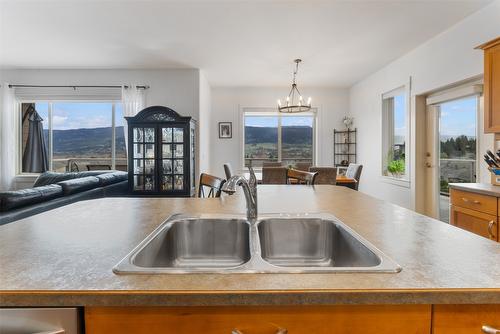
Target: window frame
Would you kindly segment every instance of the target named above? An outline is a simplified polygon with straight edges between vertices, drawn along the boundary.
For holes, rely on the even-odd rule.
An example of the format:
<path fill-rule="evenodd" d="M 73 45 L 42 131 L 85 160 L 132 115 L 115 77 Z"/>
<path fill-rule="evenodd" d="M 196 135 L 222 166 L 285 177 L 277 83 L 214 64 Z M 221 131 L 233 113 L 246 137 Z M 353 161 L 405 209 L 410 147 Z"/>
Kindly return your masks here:
<path fill-rule="evenodd" d="M 315 165 L 317 161 L 318 144 L 318 140 L 317 136 L 318 132 L 318 125 L 319 108 L 313 107 L 311 111 L 291 114 L 287 114 L 281 113 L 275 110 L 277 108 L 267 107 L 240 107 L 241 112 L 240 113 L 240 141 L 241 153 L 240 158 L 241 170 L 243 171 L 247 170 L 245 163 L 245 118 L 248 114 L 249 116 L 274 117 L 278 117 L 278 157 L 277 161 L 282 161 L 282 117 L 288 117 L 313 116 L 313 124 L 312 135 L 313 139 L 312 146 L 312 164 Z M 254 170 L 260 171 L 263 167 L 255 167 Z"/>
<path fill-rule="evenodd" d="M 115 169 L 116 165 L 116 105 L 122 103 L 122 101 L 118 99 L 44 99 L 32 98 L 28 99 L 24 98 L 22 99 L 18 99 L 19 109 L 17 118 L 17 141 L 16 145 L 17 157 L 16 176 L 21 177 L 35 177 L 41 174 L 39 173 L 28 173 L 22 171 L 22 161 L 23 157 L 22 146 L 22 139 L 23 134 L 22 123 L 22 105 L 29 103 L 47 103 L 48 105 L 49 124 L 48 129 L 49 130 L 48 139 L 47 152 L 49 156 L 49 167 L 48 171 L 52 171 L 53 163 L 53 119 L 52 115 L 53 109 L 53 104 L 58 103 L 112 103 L 111 118 L 112 122 L 111 125 L 112 129 L 111 156 L 112 169 Z"/>
<path fill-rule="evenodd" d="M 382 124 L 381 129 L 381 145 L 382 149 L 381 160 L 381 170 L 380 174 L 383 180 L 389 183 L 406 187 L 410 187 L 411 173 L 411 113 L 409 84 L 405 84 L 400 86 L 381 95 Z M 404 100 L 405 114 L 405 173 L 399 177 L 394 176 L 387 174 L 388 156 L 388 151 L 394 147 L 394 109 L 385 101 L 387 100 L 402 95 Z"/>

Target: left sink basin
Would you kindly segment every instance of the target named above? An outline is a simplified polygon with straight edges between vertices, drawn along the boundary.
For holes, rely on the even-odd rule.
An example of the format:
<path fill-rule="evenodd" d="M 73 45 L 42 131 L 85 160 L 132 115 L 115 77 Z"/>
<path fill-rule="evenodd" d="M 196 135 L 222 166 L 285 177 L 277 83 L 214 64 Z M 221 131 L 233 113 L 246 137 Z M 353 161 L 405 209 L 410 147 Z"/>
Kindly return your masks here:
<path fill-rule="evenodd" d="M 191 272 L 213 272 L 219 269 L 224 270 L 240 267 L 250 260 L 251 256 L 250 245 L 250 224 L 243 219 L 205 218 L 193 218 L 171 217 L 151 234 L 112 270 L 116 273 L 153 273 L 170 272 L 174 273 Z"/>

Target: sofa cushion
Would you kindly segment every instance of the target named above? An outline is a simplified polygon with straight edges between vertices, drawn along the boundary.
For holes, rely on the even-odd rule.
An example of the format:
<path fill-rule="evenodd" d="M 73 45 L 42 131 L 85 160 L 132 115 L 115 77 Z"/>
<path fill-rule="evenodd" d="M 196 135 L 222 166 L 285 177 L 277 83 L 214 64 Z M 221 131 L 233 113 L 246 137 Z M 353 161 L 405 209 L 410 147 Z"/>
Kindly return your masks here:
<path fill-rule="evenodd" d="M 116 172 L 101 174 L 97 176 L 95 176 L 99 179 L 100 183 L 100 186 L 106 186 L 123 181 L 124 181 L 128 179 L 128 173 L 126 172 L 120 171 L 116 171 Z"/>
<path fill-rule="evenodd" d="M 20 190 L 0 192 L 0 211 L 8 211 L 13 209 L 38 203 L 50 200 L 63 195 L 62 187 L 58 185 L 48 185 L 35 188 L 24 189 Z"/>
<path fill-rule="evenodd" d="M 56 183 L 61 186 L 65 196 L 68 195 L 88 190 L 94 188 L 99 187 L 99 178 L 92 176 L 85 177 L 80 178 L 67 180 Z"/>
<path fill-rule="evenodd" d="M 34 184 L 34 187 L 44 186 L 50 184 L 55 184 L 59 182 L 68 180 L 91 176 L 95 176 L 108 173 L 115 172 L 110 170 L 111 171 L 94 171 L 72 172 L 65 173 L 51 172 L 45 172 L 41 174 L 36 180 Z"/>

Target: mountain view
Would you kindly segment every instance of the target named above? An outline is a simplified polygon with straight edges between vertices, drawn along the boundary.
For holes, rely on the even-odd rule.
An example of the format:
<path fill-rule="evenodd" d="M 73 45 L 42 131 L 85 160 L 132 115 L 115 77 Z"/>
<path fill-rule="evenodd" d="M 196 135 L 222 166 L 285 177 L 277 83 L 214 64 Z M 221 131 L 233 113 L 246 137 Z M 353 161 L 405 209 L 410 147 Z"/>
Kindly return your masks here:
<path fill-rule="evenodd" d="M 100 127 L 98 128 L 68 129 L 69 130 L 53 130 L 53 152 L 54 158 L 110 158 L 111 154 L 112 136 L 112 127 Z M 123 125 L 116 127 L 116 157 L 126 158 L 126 151 Z M 48 143 L 48 130 L 44 130 L 46 143 Z"/>
<path fill-rule="evenodd" d="M 248 163 L 252 159 L 276 160 L 278 157 L 278 131 L 277 127 L 245 126 L 245 157 Z M 282 126 L 282 160 L 312 159 L 313 129 L 309 126 Z"/>

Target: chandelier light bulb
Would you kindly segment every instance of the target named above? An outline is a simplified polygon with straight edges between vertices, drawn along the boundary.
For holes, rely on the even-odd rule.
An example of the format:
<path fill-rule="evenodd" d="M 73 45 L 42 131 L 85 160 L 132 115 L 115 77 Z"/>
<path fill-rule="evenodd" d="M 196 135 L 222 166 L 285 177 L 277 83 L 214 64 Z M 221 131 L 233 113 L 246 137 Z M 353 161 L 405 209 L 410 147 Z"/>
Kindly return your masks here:
<path fill-rule="evenodd" d="M 311 102 L 312 100 L 310 96 L 307 101 L 307 105 L 311 106 Z"/>
<path fill-rule="evenodd" d="M 278 106 L 281 107 L 281 101 L 279 98 L 277 101 Z"/>

